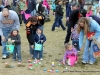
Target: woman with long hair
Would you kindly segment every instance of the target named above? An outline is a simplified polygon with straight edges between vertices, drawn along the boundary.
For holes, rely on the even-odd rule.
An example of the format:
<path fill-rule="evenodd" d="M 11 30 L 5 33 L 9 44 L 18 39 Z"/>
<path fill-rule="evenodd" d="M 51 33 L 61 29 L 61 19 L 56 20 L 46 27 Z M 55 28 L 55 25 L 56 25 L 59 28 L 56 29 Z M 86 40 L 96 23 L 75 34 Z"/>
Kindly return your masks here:
<path fill-rule="evenodd" d="M 79 45 L 80 49 L 82 49 L 82 45 L 85 34 L 86 36 L 86 40 L 83 54 L 82 61 L 83 64 L 89 63 L 90 64 L 94 64 L 96 60 L 96 58 L 94 58 L 93 53 L 93 45 L 94 43 L 92 38 L 95 37 L 97 40 L 99 38 L 100 34 L 100 25 L 94 20 L 90 17 L 88 18 L 83 17 L 81 18 L 80 18 L 78 22 L 78 26 L 77 30 L 79 34 Z M 92 36 L 89 38 L 88 39 L 88 35 L 86 35 L 90 33 L 95 33 L 93 37 Z"/>

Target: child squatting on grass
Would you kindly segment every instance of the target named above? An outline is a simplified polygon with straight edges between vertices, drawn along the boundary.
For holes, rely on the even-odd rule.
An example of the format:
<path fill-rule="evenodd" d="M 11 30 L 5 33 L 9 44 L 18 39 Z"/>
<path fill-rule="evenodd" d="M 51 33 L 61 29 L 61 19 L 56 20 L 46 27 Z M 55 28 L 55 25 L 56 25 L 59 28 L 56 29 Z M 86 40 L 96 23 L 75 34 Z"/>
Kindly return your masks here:
<path fill-rule="evenodd" d="M 68 43 L 65 44 L 65 49 L 66 50 L 64 56 L 63 56 L 63 63 L 64 65 L 67 63 L 69 66 L 74 66 L 75 63 L 77 63 L 78 53 L 77 50 L 72 46 L 72 44 Z M 66 62 L 67 61 L 67 62 Z"/>
<path fill-rule="evenodd" d="M 18 35 L 19 31 L 15 28 L 13 29 L 12 30 L 12 31 L 9 37 L 8 38 L 8 42 L 14 43 L 15 47 L 14 46 L 13 56 L 12 60 L 15 61 L 16 61 L 16 56 L 18 60 L 18 62 L 21 62 L 22 61 L 21 56 L 21 39 L 19 33 Z"/>

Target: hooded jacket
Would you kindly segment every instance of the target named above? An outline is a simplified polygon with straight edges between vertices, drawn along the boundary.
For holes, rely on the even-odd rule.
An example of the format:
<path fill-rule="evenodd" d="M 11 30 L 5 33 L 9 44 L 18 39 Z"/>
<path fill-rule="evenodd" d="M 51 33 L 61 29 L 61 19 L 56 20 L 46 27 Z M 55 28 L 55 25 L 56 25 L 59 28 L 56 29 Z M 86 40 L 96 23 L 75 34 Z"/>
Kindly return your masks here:
<path fill-rule="evenodd" d="M 46 40 L 46 38 L 44 34 L 43 33 L 39 35 L 37 32 L 34 37 L 34 42 L 41 44 L 43 44 Z M 37 28 L 40 29 L 42 32 L 42 29 L 41 28 Z M 43 42 L 40 41 L 43 40 Z"/>
<path fill-rule="evenodd" d="M 15 28 L 13 30 L 12 28 L 11 34 L 10 34 L 8 38 L 11 38 L 11 40 L 15 40 L 14 44 L 16 45 L 14 46 L 19 45 L 21 44 L 21 38 L 19 34 L 16 35 L 15 37 L 12 33 L 14 31 L 18 31 L 18 33 L 20 32 Z"/>
<path fill-rule="evenodd" d="M 32 11 L 35 9 L 36 9 L 36 0 L 28 0 L 28 9 Z"/>

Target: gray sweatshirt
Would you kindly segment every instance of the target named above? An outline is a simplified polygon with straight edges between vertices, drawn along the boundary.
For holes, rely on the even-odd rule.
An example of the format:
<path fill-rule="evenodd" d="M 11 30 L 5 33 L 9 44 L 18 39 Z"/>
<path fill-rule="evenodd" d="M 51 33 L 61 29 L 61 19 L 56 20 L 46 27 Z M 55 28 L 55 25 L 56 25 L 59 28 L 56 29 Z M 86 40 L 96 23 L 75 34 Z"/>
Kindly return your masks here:
<path fill-rule="evenodd" d="M 9 15 L 7 19 L 2 15 L 2 12 L 0 12 L 0 35 L 3 36 L 2 28 L 11 28 L 14 29 L 12 28 L 17 28 L 19 31 L 20 25 L 18 16 L 16 12 L 12 10 L 9 10 Z M 9 22 L 14 22 L 11 24 L 9 24 Z"/>

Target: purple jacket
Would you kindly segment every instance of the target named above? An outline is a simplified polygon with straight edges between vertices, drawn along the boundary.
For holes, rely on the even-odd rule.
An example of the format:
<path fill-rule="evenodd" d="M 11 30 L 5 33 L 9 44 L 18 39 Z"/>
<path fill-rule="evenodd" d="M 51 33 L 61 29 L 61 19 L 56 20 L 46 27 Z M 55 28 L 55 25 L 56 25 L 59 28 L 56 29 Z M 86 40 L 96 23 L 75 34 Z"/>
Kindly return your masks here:
<path fill-rule="evenodd" d="M 63 57 L 63 60 L 66 60 L 68 56 L 73 55 L 77 56 L 78 54 L 76 49 L 74 48 L 71 49 L 73 50 L 66 50 L 66 51 Z"/>
<path fill-rule="evenodd" d="M 78 40 L 79 38 L 79 34 L 77 32 L 77 25 L 78 27 L 77 23 L 74 27 L 74 29 L 71 34 L 71 39 L 74 40 Z"/>

